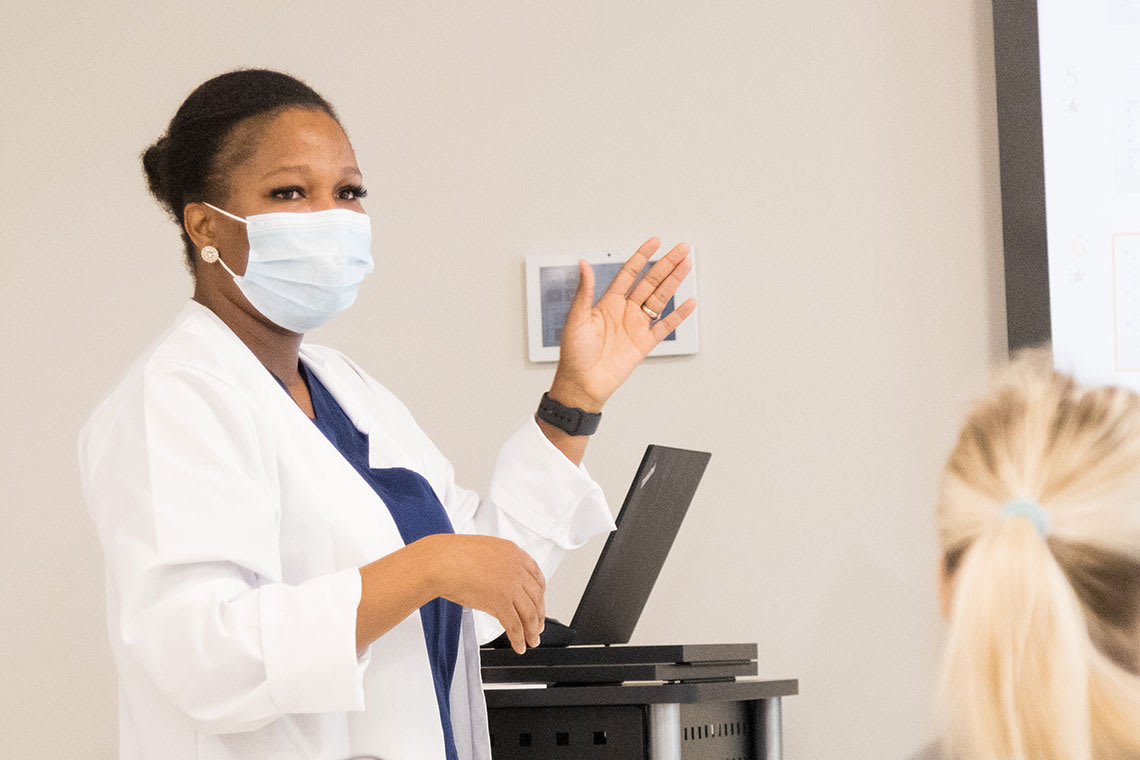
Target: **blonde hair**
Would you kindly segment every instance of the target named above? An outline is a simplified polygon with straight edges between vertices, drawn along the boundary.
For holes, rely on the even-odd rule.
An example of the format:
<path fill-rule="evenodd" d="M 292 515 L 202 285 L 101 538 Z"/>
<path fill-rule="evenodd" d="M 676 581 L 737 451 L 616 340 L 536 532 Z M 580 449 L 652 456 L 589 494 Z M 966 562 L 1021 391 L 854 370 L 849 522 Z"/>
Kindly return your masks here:
<path fill-rule="evenodd" d="M 936 511 L 945 571 L 952 579 L 953 592 L 941 685 L 945 753 L 950 757 L 972 760 L 1099 760 L 1140 757 L 1140 679 L 1135 675 L 1140 651 L 1136 625 L 1140 598 L 1140 396 L 1120 388 L 1085 389 L 1052 369 L 1049 353 L 1039 349 L 1019 356 L 972 411 L 946 464 Z M 1034 501 L 1048 514 L 1047 532 L 1002 508 L 1016 499 Z"/>

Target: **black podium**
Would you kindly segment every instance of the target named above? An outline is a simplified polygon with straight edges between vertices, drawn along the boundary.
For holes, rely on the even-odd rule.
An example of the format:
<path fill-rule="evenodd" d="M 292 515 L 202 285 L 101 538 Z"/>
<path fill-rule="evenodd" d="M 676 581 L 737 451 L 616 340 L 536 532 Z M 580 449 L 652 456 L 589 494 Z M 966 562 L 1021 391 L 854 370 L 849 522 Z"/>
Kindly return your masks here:
<path fill-rule="evenodd" d="M 522 657 L 508 650 L 483 650 L 482 662 L 494 760 L 782 760 L 781 699 L 798 693 L 798 680 L 761 680 L 747 676 L 756 674 L 756 646 L 738 645 L 710 645 L 583 647 L 532 650 Z M 545 681 L 521 686 L 520 681 Z"/>

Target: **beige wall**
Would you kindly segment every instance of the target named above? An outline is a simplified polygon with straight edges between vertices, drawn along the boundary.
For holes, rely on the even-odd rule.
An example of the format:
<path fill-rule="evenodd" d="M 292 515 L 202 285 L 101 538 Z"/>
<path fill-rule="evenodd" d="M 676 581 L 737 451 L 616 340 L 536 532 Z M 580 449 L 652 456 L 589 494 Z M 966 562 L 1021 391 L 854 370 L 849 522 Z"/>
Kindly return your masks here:
<path fill-rule="evenodd" d="M 701 354 L 648 362 L 613 400 L 587 461 L 616 508 L 647 442 L 706 448 L 715 456 L 636 636 L 645 642 L 758 641 L 762 675 L 800 678 L 802 693 L 784 706 L 789 758 L 900 757 L 930 736 L 929 701 L 940 628 L 935 605 L 931 494 L 964 404 L 1004 349 L 995 110 L 989 0 L 615 3 L 222 3 L 189 4 L 5 2 L 0 43 L 1 303 L 6 407 L 0 433 L 0 600 L 0 756 L 111 758 L 116 744 L 115 672 L 105 643 L 101 554 L 78 493 L 75 434 L 91 407 L 188 297 L 176 231 L 146 194 L 136 156 L 163 128 L 186 93 L 201 80 L 235 65 L 268 65 L 302 75 L 340 107 L 367 176 L 379 266 L 355 309 L 313 338 L 344 349 L 401 395 L 471 485 L 485 484 L 498 441 L 532 410 L 552 371 L 526 362 L 522 264 L 525 254 L 632 248 L 650 234 L 691 241 L 699 252 Z M 551 585 L 551 613 L 569 618 L 599 544 L 572 558 Z"/>

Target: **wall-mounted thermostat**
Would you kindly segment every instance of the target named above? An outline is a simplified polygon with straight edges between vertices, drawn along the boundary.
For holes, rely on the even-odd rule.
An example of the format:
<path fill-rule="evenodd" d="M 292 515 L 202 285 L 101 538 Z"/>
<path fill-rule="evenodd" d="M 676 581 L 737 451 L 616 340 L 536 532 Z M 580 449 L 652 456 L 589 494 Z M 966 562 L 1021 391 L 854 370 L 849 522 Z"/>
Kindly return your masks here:
<path fill-rule="evenodd" d="M 558 361 L 562 330 L 578 284 L 578 259 L 584 259 L 592 266 L 595 276 L 595 302 L 603 296 L 627 259 L 609 252 L 600 254 L 572 255 L 531 255 L 526 257 L 526 282 L 529 356 L 532 362 Z M 697 353 L 697 313 L 693 313 L 651 352 L 650 356 L 693 354 Z M 675 306 L 696 295 L 696 265 L 694 254 L 690 253 L 693 267 L 663 311 L 662 318 L 672 312 Z M 655 258 L 647 264 L 638 279 L 655 263 Z"/>

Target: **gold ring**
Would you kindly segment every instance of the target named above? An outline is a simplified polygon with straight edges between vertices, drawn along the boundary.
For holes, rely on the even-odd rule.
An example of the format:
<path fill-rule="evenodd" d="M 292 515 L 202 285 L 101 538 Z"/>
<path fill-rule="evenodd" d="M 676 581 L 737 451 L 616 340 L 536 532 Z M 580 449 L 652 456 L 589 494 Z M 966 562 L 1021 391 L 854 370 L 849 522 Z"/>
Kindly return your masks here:
<path fill-rule="evenodd" d="M 660 318 L 660 314 L 657 312 L 649 308 L 644 302 L 640 307 L 643 312 L 649 316 L 652 320 L 656 320 Z"/>

